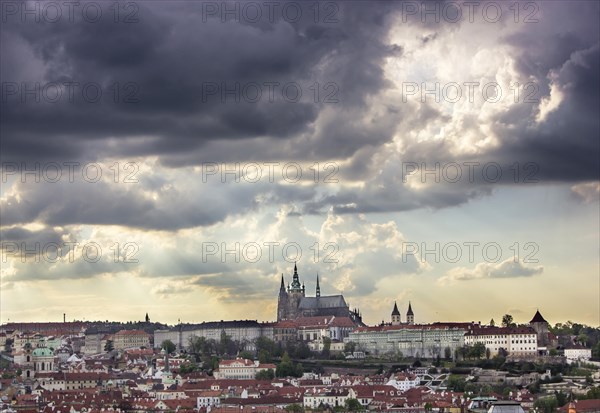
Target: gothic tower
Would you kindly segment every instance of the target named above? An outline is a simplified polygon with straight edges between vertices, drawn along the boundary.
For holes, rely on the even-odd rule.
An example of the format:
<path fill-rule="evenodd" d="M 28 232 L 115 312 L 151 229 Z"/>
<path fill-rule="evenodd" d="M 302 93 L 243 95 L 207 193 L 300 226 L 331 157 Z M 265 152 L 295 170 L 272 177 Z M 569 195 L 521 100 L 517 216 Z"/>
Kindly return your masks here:
<path fill-rule="evenodd" d="M 288 303 L 287 318 L 291 319 L 295 319 L 299 316 L 298 311 L 300 304 L 301 299 L 305 296 L 305 286 L 300 284 L 299 277 L 296 264 L 294 266 L 294 271 L 292 283 L 288 289 L 287 295 L 288 299 L 287 298 Z"/>
<path fill-rule="evenodd" d="M 391 314 L 391 324 L 395 326 L 396 325 L 400 325 L 401 323 L 401 315 L 398 309 L 397 304 L 395 301 L 393 310 Z"/>
<path fill-rule="evenodd" d="M 410 301 L 409 300 L 409 305 L 407 313 L 407 322 L 409 325 L 413 325 L 414 323 L 414 314 L 411 305 Z"/>
<path fill-rule="evenodd" d="M 319 277 L 317 273 L 316 290 L 316 296 L 317 298 L 320 297 L 320 292 Z"/>
<path fill-rule="evenodd" d="M 278 298 L 277 316 L 277 320 L 279 321 L 287 319 L 288 300 L 288 296 L 286 292 L 284 281 L 284 277 L 282 273 L 281 278 L 281 283 Z"/>

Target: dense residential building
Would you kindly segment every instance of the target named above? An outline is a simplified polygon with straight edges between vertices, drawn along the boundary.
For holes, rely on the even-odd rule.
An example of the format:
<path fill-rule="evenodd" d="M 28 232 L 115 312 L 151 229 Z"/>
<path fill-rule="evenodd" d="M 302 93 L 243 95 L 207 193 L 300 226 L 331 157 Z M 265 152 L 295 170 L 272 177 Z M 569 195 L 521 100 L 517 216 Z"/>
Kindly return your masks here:
<path fill-rule="evenodd" d="M 291 322 L 296 325 L 297 330 L 298 340 L 305 341 L 311 341 L 320 340 L 325 337 L 335 340 L 342 340 L 349 336 L 347 335 L 357 327 L 353 320 L 348 317 L 325 316 L 327 317 L 302 317 Z"/>
<path fill-rule="evenodd" d="M 114 345 L 114 350 L 123 350 L 132 348 L 149 347 L 150 345 L 150 339 L 149 335 L 145 332 L 140 330 L 121 330 L 113 335 Z"/>
<path fill-rule="evenodd" d="M 405 391 L 418 386 L 420 382 L 420 380 L 418 376 L 414 374 L 406 374 L 400 373 L 402 374 L 397 374 L 393 376 L 387 381 L 386 385 L 392 386 L 398 390 Z"/>
<path fill-rule="evenodd" d="M 538 351 L 537 335 L 536 331 L 530 327 L 509 327 L 475 326 L 466 333 L 464 340 L 466 345 L 473 345 L 476 343 L 483 343 L 492 356 L 498 354 L 502 348 L 512 355 L 525 356 L 536 356 Z"/>
<path fill-rule="evenodd" d="M 355 394 L 351 388 L 321 388 L 319 389 L 313 389 L 304 393 L 303 404 L 304 407 L 314 409 L 324 406 L 339 407 L 343 407 L 348 399 L 355 398 Z"/>
<path fill-rule="evenodd" d="M 271 370 L 275 371 L 277 365 L 271 364 L 262 364 L 256 361 L 240 358 L 232 360 L 221 360 L 218 367 L 218 370 L 214 372 L 214 377 L 217 379 L 236 379 L 240 380 L 245 379 L 255 379 L 257 373 L 271 369 Z"/>
<path fill-rule="evenodd" d="M 278 298 L 277 317 L 277 321 L 292 320 L 302 317 L 326 316 L 349 317 L 358 325 L 362 325 L 362 318 L 358 309 L 351 311 L 346 301 L 342 295 L 321 296 L 318 274 L 316 280 L 316 288 L 314 297 L 307 297 L 305 285 L 300 283 L 299 277 L 295 263 L 292 279 L 292 283 L 286 289 L 283 273 L 281 277 L 281 283 Z"/>
<path fill-rule="evenodd" d="M 154 345 L 157 349 L 164 340 L 170 340 L 176 345 L 178 349 L 185 349 L 189 348 L 191 337 L 202 337 L 220 342 L 222 335 L 225 335 L 231 339 L 242 344 L 244 349 L 254 351 L 256 339 L 263 336 L 273 339 L 273 324 L 269 323 L 260 323 L 255 320 L 235 320 L 233 321 L 224 321 L 206 322 L 199 324 L 193 324 L 181 325 L 169 330 L 154 330 Z"/>
<path fill-rule="evenodd" d="M 12 322 L 6 323 L 1 327 L 5 330 L 14 331 L 31 332 L 42 333 L 45 335 L 66 335 L 82 333 L 90 323 L 86 322 L 75 321 L 76 322 Z"/>
<path fill-rule="evenodd" d="M 470 327 L 471 323 L 436 323 L 424 325 L 385 325 L 373 327 L 360 327 L 351 332 L 344 342 L 355 342 L 358 349 L 375 355 L 380 354 L 391 354 L 400 352 L 405 356 L 435 357 L 439 355 L 443 356 L 446 347 L 454 354 L 455 349 L 462 347 L 464 343 L 464 336 Z"/>
<path fill-rule="evenodd" d="M 570 345 L 564 349 L 564 354 L 565 358 L 569 361 L 590 361 L 592 354 L 591 349 L 580 345 Z"/>
<path fill-rule="evenodd" d="M 404 323 L 395 302 L 391 322 L 372 327 L 358 326 L 353 318 L 333 315 L 304 316 L 272 323 L 259 323 L 255 321 L 226 321 L 178 326 L 170 330 L 154 330 L 155 349 L 147 346 L 150 338 L 144 331 L 116 329 L 108 323 L 88 328 L 84 334 L 57 336 L 31 332 L 2 331 L 7 349 L 3 357 L 11 366 L 1 372 L 13 377 L 0 380 L 0 393 L 10 396 L 0 401 L 0 410 L 44 413 L 122 411 L 168 411 L 206 413 L 251 411 L 255 413 L 284 412 L 292 405 L 301 405 L 307 408 L 329 410 L 357 402 L 370 411 L 424 412 L 429 411 L 459 412 L 471 408 L 489 411 L 531 411 L 537 398 L 560 391 L 580 395 L 585 394 L 594 385 L 581 377 L 565 377 L 561 382 L 548 382 L 540 385 L 540 395 L 530 393 L 526 387 L 552 377 L 552 371 L 515 374 L 494 369 L 470 368 L 473 386 L 495 386 L 512 387 L 508 394 L 483 397 L 454 392 L 449 384 L 449 372 L 425 359 L 420 367 L 397 369 L 364 375 L 347 365 L 331 365 L 311 372 L 310 362 L 305 364 L 303 377 L 280 377 L 270 380 L 256 380 L 257 373 L 276 369 L 276 365 L 241 358 L 220 361 L 212 376 L 205 371 L 197 371 L 194 359 L 184 352 L 170 355 L 158 348 L 165 339 L 172 339 L 181 349 L 185 337 L 201 336 L 219 342 L 225 335 L 236 341 L 253 344 L 258 336 L 276 339 L 283 348 L 308 348 L 314 352 L 323 352 L 326 342 L 330 353 L 346 351 L 343 340 L 357 344 L 343 356 L 348 359 L 364 357 L 364 351 L 376 356 L 388 353 L 423 358 L 448 357 L 465 344 L 482 343 L 493 352 L 503 348 L 515 355 L 543 355 L 537 342 L 538 330 L 531 326 L 504 328 L 483 326 L 479 323 L 439 323 L 415 325 L 411 304 Z M 574 344 L 575 336 L 563 335 L 560 342 L 569 343 L 563 352 L 568 362 L 587 360 L 591 355 L 591 349 Z M 592 401 L 582 400 L 564 412 L 575 413 L 596 406 Z M 110 339 L 118 350 L 108 353 L 104 348 Z M 565 363 L 563 357 L 548 357 L 542 361 Z"/>

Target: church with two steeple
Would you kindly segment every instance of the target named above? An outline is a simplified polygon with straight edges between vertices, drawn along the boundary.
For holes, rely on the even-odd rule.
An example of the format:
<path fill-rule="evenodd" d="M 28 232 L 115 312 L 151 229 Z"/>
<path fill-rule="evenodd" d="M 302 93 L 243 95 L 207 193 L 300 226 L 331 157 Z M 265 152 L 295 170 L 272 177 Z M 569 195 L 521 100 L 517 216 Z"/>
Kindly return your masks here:
<path fill-rule="evenodd" d="M 397 303 L 395 301 L 391 316 L 391 321 L 390 325 L 397 326 L 403 324 L 414 325 L 414 315 L 411 304 L 409 301 L 408 310 L 406 316 L 406 322 L 402 323 L 401 319 L 401 315 L 398 309 Z M 385 322 L 382 321 L 382 325 L 385 325 Z"/>
<path fill-rule="evenodd" d="M 342 295 L 321 296 L 318 273 L 316 277 L 316 282 L 315 297 L 306 296 L 306 289 L 303 282 L 301 285 L 296 265 L 295 263 L 291 284 L 286 287 L 283 273 L 281 279 L 281 283 L 278 298 L 277 321 L 290 320 L 294 320 L 303 317 L 330 316 L 343 317 L 349 317 L 359 325 L 363 325 L 361 315 L 358 309 L 350 310 L 349 306 Z"/>

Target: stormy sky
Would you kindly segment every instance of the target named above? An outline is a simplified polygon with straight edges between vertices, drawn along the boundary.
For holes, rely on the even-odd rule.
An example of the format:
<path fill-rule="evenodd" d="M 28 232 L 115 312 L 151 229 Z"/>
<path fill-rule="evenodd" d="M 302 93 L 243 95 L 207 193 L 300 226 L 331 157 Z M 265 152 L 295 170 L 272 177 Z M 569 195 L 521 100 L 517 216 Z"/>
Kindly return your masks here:
<path fill-rule="evenodd" d="M 72 2 L 3 1 L 0 43 L 1 267 L 0 322 L 73 319 L 139 320 L 147 311 L 152 319 L 165 322 L 234 319 L 274 320 L 281 273 L 289 283 L 295 260 L 311 295 L 318 272 L 323 295 L 343 293 L 352 307 L 360 307 L 368 324 L 388 320 L 395 300 L 404 314 L 410 299 L 417 322 L 499 320 L 506 312 L 526 323 L 538 308 L 551 323 L 572 320 L 596 325 L 600 323 L 599 203 L 600 183 L 600 5 L 594 1 L 461 2 L 407 1 L 292 1 L 254 2 L 172 1 Z"/>

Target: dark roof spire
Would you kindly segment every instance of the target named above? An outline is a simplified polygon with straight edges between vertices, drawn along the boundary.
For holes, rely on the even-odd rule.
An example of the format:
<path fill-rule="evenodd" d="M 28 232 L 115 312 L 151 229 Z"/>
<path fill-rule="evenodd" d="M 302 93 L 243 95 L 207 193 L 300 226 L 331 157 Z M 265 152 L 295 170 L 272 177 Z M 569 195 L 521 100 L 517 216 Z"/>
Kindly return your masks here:
<path fill-rule="evenodd" d="M 316 290 L 316 297 L 320 297 L 320 293 L 319 276 L 317 272 Z"/>
<path fill-rule="evenodd" d="M 281 282 L 280 289 L 281 291 L 285 291 L 284 276 L 282 272 L 281 277 Z"/>
<path fill-rule="evenodd" d="M 410 301 L 409 300 L 409 305 L 407 313 L 407 315 L 414 315 L 413 312 Z"/>
<path fill-rule="evenodd" d="M 534 316 L 530 322 L 530 324 L 533 323 L 547 323 L 547 322 L 543 317 L 539 311 L 540 310 L 536 310 L 536 312 Z"/>
<path fill-rule="evenodd" d="M 400 315 L 397 305 L 397 304 L 395 300 L 394 307 L 392 312 L 392 316 L 397 315 L 399 316 Z"/>

